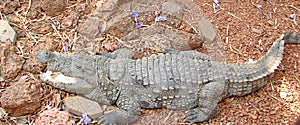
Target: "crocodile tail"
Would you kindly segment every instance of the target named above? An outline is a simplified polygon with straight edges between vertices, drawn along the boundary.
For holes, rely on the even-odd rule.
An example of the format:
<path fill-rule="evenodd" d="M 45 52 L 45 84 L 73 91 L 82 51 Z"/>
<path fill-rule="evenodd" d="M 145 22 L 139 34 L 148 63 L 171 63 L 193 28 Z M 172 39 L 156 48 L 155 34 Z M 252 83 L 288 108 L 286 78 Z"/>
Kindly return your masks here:
<path fill-rule="evenodd" d="M 300 42 L 300 34 L 294 31 L 288 31 L 281 35 L 281 37 L 276 40 L 270 48 L 268 52 L 255 63 L 260 66 L 265 66 L 263 67 L 269 71 L 265 71 L 265 73 L 262 73 L 261 76 L 265 76 L 269 75 L 269 74 L 274 72 L 275 68 L 276 70 L 277 68 L 281 62 L 283 56 L 284 46 L 285 43 L 292 43 L 299 44 Z"/>
<path fill-rule="evenodd" d="M 298 33 L 294 31 L 286 31 L 288 32 L 284 33 L 284 39 L 286 43 L 292 43 L 299 44 L 300 42 L 300 33 Z"/>
<path fill-rule="evenodd" d="M 300 43 L 300 34 L 296 32 L 288 31 L 275 41 L 266 54 L 258 60 L 251 63 L 233 64 L 229 65 L 229 75 L 228 73 L 229 81 L 229 87 L 228 92 L 229 96 L 242 96 L 250 93 L 257 90 L 266 84 L 271 75 L 277 68 L 281 62 L 283 56 L 284 46 L 285 43 L 296 43 L 296 44 Z"/>

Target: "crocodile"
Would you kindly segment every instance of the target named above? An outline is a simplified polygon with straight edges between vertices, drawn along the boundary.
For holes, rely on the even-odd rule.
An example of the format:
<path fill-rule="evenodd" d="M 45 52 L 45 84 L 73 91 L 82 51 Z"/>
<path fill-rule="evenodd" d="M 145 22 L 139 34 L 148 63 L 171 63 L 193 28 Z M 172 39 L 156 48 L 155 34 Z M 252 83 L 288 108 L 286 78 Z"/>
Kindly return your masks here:
<path fill-rule="evenodd" d="M 217 113 L 218 102 L 227 97 L 232 96 L 242 96 L 256 91 L 260 88 L 265 85 L 279 65 L 283 57 L 284 43 L 300 43 L 300 34 L 293 31 L 288 31 L 280 36 L 272 45 L 266 54 L 256 61 L 241 63 L 227 63 L 218 61 L 214 61 L 211 57 L 199 52 L 191 50 L 187 51 L 183 51 L 171 50 L 139 59 L 132 59 L 133 53 L 127 49 L 119 49 L 113 52 L 100 55 L 60 54 L 61 53 L 44 50 L 38 53 L 36 59 L 43 64 L 47 63 L 48 71 L 40 75 L 41 80 L 57 88 L 62 89 L 68 92 L 74 93 L 102 104 L 111 105 L 116 105 L 119 109 L 103 115 L 98 119 L 100 124 L 130 124 L 135 122 L 140 118 L 141 112 L 141 108 L 164 108 L 174 110 L 186 110 L 185 121 L 192 123 L 202 122 L 211 118 Z M 65 79 L 58 79 L 63 76 Z"/>

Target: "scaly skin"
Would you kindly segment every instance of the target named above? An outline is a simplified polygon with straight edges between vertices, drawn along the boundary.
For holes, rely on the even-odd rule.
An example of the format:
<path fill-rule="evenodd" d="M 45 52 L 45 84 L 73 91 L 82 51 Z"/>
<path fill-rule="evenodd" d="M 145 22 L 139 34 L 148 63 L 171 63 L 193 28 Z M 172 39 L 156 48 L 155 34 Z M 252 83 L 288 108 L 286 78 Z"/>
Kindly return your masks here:
<path fill-rule="evenodd" d="M 121 49 L 114 52 L 101 55 L 92 56 L 76 55 L 66 55 L 55 52 L 43 51 L 38 54 L 37 58 L 40 63 L 48 63 L 48 72 L 40 74 L 42 81 L 69 92 L 76 93 L 85 97 L 99 102 L 99 103 L 111 105 L 115 104 L 120 108 L 110 113 L 106 114 L 99 118 L 99 123 L 106 124 L 133 123 L 139 119 L 141 108 L 164 108 L 176 110 L 187 110 L 185 120 L 191 123 L 200 122 L 204 121 L 212 117 L 217 112 L 217 104 L 224 98 L 230 96 L 242 96 L 257 90 L 266 84 L 268 80 L 281 61 L 284 47 L 284 43 L 300 43 L 300 35 L 295 32 L 287 32 L 274 42 L 267 54 L 256 61 L 249 63 L 227 64 L 223 62 L 218 62 L 203 54 L 195 51 L 180 51 L 172 50 L 168 52 L 136 60 L 131 60 L 133 53 L 126 49 Z M 59 80 L 58 76 L 52 75 L 50 71 L 55 72 L 59 72 L 68 77 L 68 81 Z"/>

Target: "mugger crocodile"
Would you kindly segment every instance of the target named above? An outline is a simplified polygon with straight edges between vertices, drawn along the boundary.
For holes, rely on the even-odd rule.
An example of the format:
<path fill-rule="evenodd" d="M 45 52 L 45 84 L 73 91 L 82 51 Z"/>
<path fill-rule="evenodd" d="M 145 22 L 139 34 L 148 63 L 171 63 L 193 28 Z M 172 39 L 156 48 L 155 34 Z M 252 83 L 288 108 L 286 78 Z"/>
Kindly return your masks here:
<path fill-rule="evenodd" d="M 106 105 L 117 105 L 119 109 L 104 115 L 99 118 L 99 123 L 104 124 L 130 124 L 136 122 L 139 118 L 141 114 L 141 108 L 165 108 L 175 110 L 186 110 L 185 120 L 191 123 L 201 122 L 207 120 L 216 114 L 217 109 L 217 105 L 223 98 L 231 96 L 242 96 L 248 94 L 257 90 L 266 84 L 283 58 L 284 43 L 300 43 L 300 33 L 288 31 L 276 40 L 265 55 L 256 61 L 243 63 L 229 64 L 222 62 L 215 61 L 210 57 L 204 54 L 194 51 L 176 51 L 174 50 L 159 54 L 154 54 L 150 56 L 135 60 L 132 59 L 133 54 L 130 50 L 124 49 L 119 49 L 114 52 L 101 55 L 93 55 L 93 56 L 74 54 L 63 54 L 56 52 L 51 52 L 46 50 L 42 51 L 37 54 L 37 60 L 41 63 L 48 63 L 48 71 L 40 75 L 41 80 L 57 88 L 62 89 L 68 92 L 74 93 Z M 57 76 L 64 76 L 65 80 L 59 80 Z M 54 75 L 53 72 L 59 72 L 59 75 Z"/>

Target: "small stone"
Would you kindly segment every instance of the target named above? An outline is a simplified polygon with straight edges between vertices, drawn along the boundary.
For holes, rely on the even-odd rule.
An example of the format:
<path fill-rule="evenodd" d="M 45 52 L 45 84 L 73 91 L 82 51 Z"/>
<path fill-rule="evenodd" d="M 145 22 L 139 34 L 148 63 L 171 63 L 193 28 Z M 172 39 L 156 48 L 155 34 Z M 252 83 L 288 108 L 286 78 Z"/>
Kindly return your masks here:
<path fill-rule="evenodd" d="M 219 0 L 213 0 L 217 5 L 219 2 Z"/>
<path fill-rule="evenodd" d="M 42 10 L 48 15 L 52 16 L 56 16 L 62 14 L 63 11 L 66 10 L 66 5 L 67 1 L 65 0 L 40 0 L 40 5 Z"/>
<path fill-rule="evenodd" d="M 97 102 L 89 100 L 85 98 L 79 96 L 75 96 L 73 97 L 69 97 L 64 100 L 65 107 L 67 112 L 71 113 L 75 115 L 80 116 L 83 114 L 81 113 L 87 113 L 90 118 L 94 119 L 100 117 L 103 113 L 103 112 L 100 106 Z"/>
<path fill-rule="evenodd" d="M 287 97 L 287 92 L 285 92 L 281 91 L 280 93 L 280 97 L 284 99 Z"/>
<path fill-rule="evenodd" d="M 199 30 L 201 35 L 202 35 L 206 42 L 210 42 L 214 41 L 215 38 L 217 34 L 216 33 L 211 22 L 211 21 L 206 18 L 203 17 L 200 21 L 199 24 Z"/>
<path fill-rule="evenodd" d="M 11 42 L 15 43 L 16 39 L 16 33 L 10 25 L 9 25 L 8 21 L 4 20 L 0 20 L 0 42 Z"/>
<path fill-rule="evenodd" d="M 247 61 L 249 63 L 253 63 L 255 61 L 251 58 L 248 58 Z"/>
<path fill-rule="evenodd" d="M 291 14 L 289 17 L 294 20 L 296 19 L 296 14 Z"/>
<path fill-rule="evenodd" d="M 251 27 L 251 30 L 256 33 L 259 34 L 263 33 L 262 32 L 261 30 Z"/>
<path fill-rule="evenodd" d="M 276 25 L 275 24 L 275 22 L 271 20 L 268 20 L 267 23 L 272 26 Z"/>

